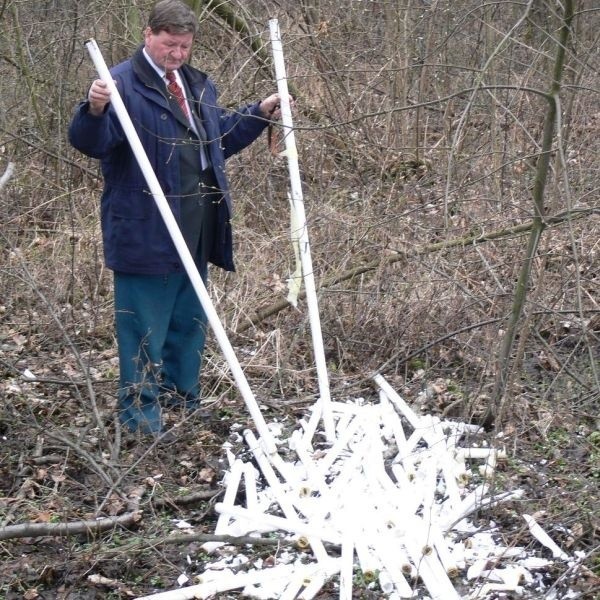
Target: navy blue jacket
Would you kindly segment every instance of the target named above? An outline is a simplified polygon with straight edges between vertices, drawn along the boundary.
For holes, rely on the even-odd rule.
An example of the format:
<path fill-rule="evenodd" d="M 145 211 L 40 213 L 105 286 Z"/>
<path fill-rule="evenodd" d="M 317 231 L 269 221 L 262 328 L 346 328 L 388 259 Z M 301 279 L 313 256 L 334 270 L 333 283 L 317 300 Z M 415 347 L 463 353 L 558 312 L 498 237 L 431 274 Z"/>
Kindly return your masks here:
<path fill-rule="evenodd" d="M 101 203 L 101 220 L 105 261 L 108 268 L 117 271 L 142 274 L 167 274 L 185 270 L 114 111 L 110 104 L 102 116 L 89 114 L 87 100 L 78 106 L 69 128 L 69 139 L 72 145 L 86 155 L 100 159 L 104 181 Z M 111 74 L 176 219 L 180 225 L 180 172 L 177 145 L 164 142 L 176 139 L 177 123 L 159 79 L 139 48 L 132 57 L 112 69 Z M 217 92 L 213 82 L 200 71 L 185 64 L 181 69 L 194 98 L 200 102 L 201 114 L 209 142 L 208 151 L 224 200 L 218 204 L 218 231 L 210 262 L 228 270 L 234 270 L 231 225 L 232 208 L 224 160 L 251 144 L 268 124 L 261 116 L 258 103 L 232 111 L 225 111 L 217 105 Z"/>

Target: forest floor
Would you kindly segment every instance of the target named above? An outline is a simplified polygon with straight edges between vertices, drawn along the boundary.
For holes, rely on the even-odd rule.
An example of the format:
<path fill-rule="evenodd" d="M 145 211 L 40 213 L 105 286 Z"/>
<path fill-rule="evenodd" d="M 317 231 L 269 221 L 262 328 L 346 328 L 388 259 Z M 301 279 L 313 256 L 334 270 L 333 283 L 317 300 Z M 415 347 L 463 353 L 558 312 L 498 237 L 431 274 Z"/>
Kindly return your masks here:
<path fill-rule="evenodd" d="M 79 364 L 64 349 L 53 351 L 27 346 L 21 337 L 5 330 L 0 355 L 0 520 L 3 527 L 33 526 L 19 537 L 0 538 L 0 599 L 59 599 L 84 600 L 134 597 L 178 588 L 178 579 L 184 572 L 190 584 L 212 559 L 201 548 L 204 538 L 213 534 L 216 522 L 214 504 L 223 498 L 222 476 L 227 467 L 223 444 L 229 440 L 234 453 L 241 449 L 239 430 L 253 425 L 246 408 L 232 387 L 208 400 L 202 413 L 190 416 L 174 411 L 164 413 L 177 436 L 166 444 L 145 437 L 119 433 L 114 424 L 116 358 L 113 349 L 89 353 L 82 357 L 90 372 L 90 381 L 83 381 Z M 545 591 L 519 597 L 600 599 L 600 484 L 600 436 L 589 415 L 563 413 L 558 424 L 553 419 L 526 426 L 518 417 L 504 429 L 502 443 L 508 458 L 498 466 L 496 484 L 499 490 L 523 489 L 523 499 L 480 512 L 481 524 L 495 522 L 505 545 L 532 548 L 541 557 L 551 558 L 551 553 L 535 543 L 519 515 L 532 513 L 567 554 L 578 553 L 583 563 L 576 569 L 557 564 L 544 573 Z M 442 378 L 423 396 L 423 374 L 408 382 L 395 381 L 406 401 L 434 414 L 453 401 L 450 384 Z M 280 398 L 268 390 L 259 390 L 265 417 L 293 428 L 310 407 L 314 398 Z M 55 535 L 34 529 L 95 520 L 99 517 L 122 519 L 121 524 L 102 532 L 92 531 Z M 230 552 L 248 555 L 252 560 L 276 561 L 282 547 L 273 544 L 230 548 Z M 355 598 L 378 598 L 384 596 L 377 586 L 355 581 Z M 334 581 L 325 587 L 317 598 L 340 597 Z M 343 382 L 332 379 L 333 395 L 344 388 Z M 369 385 L 354 390 L 368 400 Z M 231 592 L 217 597 L 238 598 L 240 594 Z M 97 417 L 92 409 L 91 396 L 97 405 Z M 486 598 L 517 598 L 508 594 Z M 212 378 L 210 364 L 205 377 Z M 260 389 L 260 381 L 249 382 Z"/>

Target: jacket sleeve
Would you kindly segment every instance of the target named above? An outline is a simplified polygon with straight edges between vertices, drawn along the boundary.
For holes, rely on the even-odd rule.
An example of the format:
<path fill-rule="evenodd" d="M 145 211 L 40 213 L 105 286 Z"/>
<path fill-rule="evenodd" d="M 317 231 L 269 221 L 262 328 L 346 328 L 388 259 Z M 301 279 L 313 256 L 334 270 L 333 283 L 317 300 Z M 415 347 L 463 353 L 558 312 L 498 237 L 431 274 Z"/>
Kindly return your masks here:
<path fill-rule="evenodd" d="M 226 159 L 242 150 L 248 146 L 259 137 L 262 132 L 268 125 L 269 121 L 263 117 L 260 111 L 260 102 L 241 107 L 236 110 L 227 110 L 219 107 L 219 128 L 222 148 Z M 209 80 L 209 84 L 212 88 L 211 92 L 216 100 L 218 93 L 213 83 Z"/>
<path fill-rule="evenodd" d="M 115 112 L 110 103 L 103 114 L 99 116 L 92 115 L 89 111 L 89 102 L 85 101 L 78 105 L 69 127 L 68 135 L 70 143 L 78 150 L 90 157 L 101 159 L 109 155 L 116 147 L 125 142 L 126 138 Z"/>

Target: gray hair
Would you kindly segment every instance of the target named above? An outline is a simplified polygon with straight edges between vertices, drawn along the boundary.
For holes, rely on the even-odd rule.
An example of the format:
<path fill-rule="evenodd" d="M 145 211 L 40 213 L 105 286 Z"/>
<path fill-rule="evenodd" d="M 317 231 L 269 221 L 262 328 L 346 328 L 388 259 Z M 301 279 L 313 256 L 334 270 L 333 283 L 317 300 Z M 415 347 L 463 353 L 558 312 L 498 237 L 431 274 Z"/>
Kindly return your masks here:
<path fill-rule="evenodd" d="M 148 17 L 148 25 L 154 34 L 164 31 L 171 34 L 176 34 L 191 33 L 195 36 L 198 30 L 198 20 L 196 15 L 192 9 L 182 0 L 159 0 L 154 6 Z"/>

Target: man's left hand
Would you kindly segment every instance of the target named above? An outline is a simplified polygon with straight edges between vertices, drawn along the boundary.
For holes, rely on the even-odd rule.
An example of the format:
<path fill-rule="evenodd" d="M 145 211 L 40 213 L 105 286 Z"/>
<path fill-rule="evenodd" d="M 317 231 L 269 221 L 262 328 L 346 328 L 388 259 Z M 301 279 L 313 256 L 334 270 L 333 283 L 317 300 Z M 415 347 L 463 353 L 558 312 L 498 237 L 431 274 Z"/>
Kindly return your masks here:
<path fill-rule="evenodd" d="M 281 98 L 279 93 L 274 93 L 260 102 L 260 110 L 264 118 L 271 120 L 277 120 L 281 118 Z M 289 94 L 288 99 L 291 109 L 293 110 L 295 105 L 293 97 Z"/>

